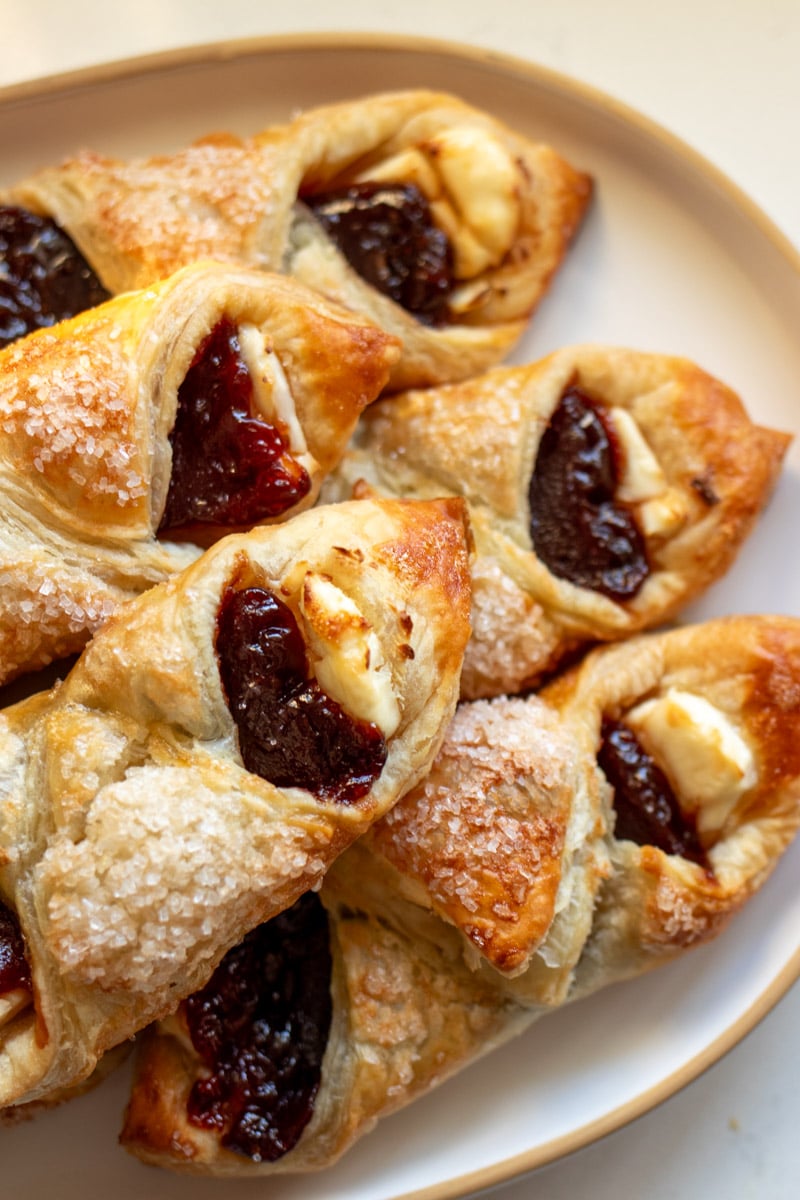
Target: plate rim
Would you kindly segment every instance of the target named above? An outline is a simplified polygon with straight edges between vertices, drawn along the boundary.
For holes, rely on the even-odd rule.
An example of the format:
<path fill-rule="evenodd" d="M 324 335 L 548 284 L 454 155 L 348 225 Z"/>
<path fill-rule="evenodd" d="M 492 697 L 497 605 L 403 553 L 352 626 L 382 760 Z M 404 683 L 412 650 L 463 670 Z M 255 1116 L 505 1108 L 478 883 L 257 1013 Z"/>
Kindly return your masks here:
<path fill-rule="evenodd" d="M 341 31 L 329 30 L 243 37 L 195 43 L 89 65 L 62 72 L 48 74 L 0 86 L 0 108 L 25 102 L 52 99 L 58 94 L 155 74 L 213 65 L 243 58 L 308 51 L 352 50 L 359 51 L 373 49 L 425 55 L 442 55 L 470 63 L 506 77 L 510 74 L 559 93 L 563 97 L 578 98 L 656 140 L 682 158 L 729 196 L 748 219 L 756 223 L 800 274 L 800 250 L 749 193 L 699 150 L 655 119 L 603 89 L 560 70 L 514 54 L 453 39 L 369 31 Z"/>
<path fill-rule="evenodd" d="M 509 75 L 571 101 L 577 99 L 665 149 L 725 197 L 743 219 L 762 233 L 800 280 L 800 250 L 762 207 L 739 185 L 703 153 L 656 120 L 604 90 L 558 69 L 505 52 L 451 39 L 383 32 L 330 30 L 251 36 L 187 44 L 163 50 L 103 62 L 0 86 L 0 109 L 55 99 L 60 95 L 164 74 L 262 56 L 309 52 L 355 52 L 371 50 L 456 59 L 507 79 Z M 618 1131 L 676 1095 L 729 1053 L 764 1020 L 800 977 L 800 944 L 778 973 L 743 1013 L 709 1044 L 661 1080 L 601 1116 L 544 1143 L 469 1172 L 393 1196 L 391 1200 L 451 1200 L 509 1182 L 566 1157 Z"/>

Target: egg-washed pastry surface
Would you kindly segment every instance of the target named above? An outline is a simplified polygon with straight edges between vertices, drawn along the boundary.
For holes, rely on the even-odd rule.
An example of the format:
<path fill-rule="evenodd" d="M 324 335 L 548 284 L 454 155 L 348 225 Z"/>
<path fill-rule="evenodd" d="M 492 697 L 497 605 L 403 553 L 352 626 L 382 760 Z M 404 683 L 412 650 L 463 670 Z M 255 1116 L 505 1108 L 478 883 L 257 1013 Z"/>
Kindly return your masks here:
<path fill-rule="evenodd" d="M 543 696 L 557 708 L 583 752 L 595 756 L 597 775 L 611 809 L 609 849 L 612 869 L 600 889 L 592 929 L 576 974 L 575 996 L 642 971 L 714 936 L 761 885 L 796 834 L 800 820 L 800 622 L 793 617 L 728 617 L 594 651 L 581 665 L 545 689 Z"/>
<path fill-rule="evenodd" d="M 429 775 L 368 831 L 350 857 L 369 846 L 393 892 L 446 920 L 463 935 L 465 959 L 506 993 L 529 1006 L 558 1004 L 645 970 L 715 936 L 765 880 L 800 828 L 800 620 L 791 617 L 739 616 L 637 637 L 593 652 L 536 696 L 461 703 Z"/>
<path fill-rule="evenodd" d="M 95 295 L 143 287 L 198 258 L 208 256 L 290 274 L 376 320 L 381 327 L 403 339 L 403 356 L 392 372 L 392 387 L 422 386 L 466 377 L 499 361 L 518 337 L 560 264 L 585 213 L 592 182 L 548 146 L 523 137 L 489 115 L 448 94 L 421 90 L 381 94 L 307 111 L 294 120 L 247 139 L 216 134 L 170 156 L 125 162 L 87 152 L 19 183 L 5 194 L 9 270 L 25 272 L 31 224 L 45 217 L 48 237 L 69 236 L 82 259 L 71 275 L 89 275 L 85 303 L 97 303 Z M 50 319 L 61 291 L 55 282 L 41 301 L 30 303 L 30 285 L 23 288 L 6 337 Z"/>
<path fill-rule="evenodd" d="M 174 1001 L 204 985 L 222 956 L 251 928 L 287 907 L 321 879 L 330 862 L 426 772 L 455 707 L 469 612 L 468 551 L 463 504 L 355 503 L 312 510 L 279 525 L 225 538 L 184 572 L 132 601 L 109 620 L 61 685 L 7 708 L 0 718 L 0 1089 L 0 1106 L 37 1100 L 88 1075 L 101 1053 L 176 1006 Z"/>
<path fill-rule="evenodd" d="M 364 414 L 355 443 L 323 493 L 332 498 L 352 494 L 353 488 L 400 496 L 463 495 L 468 501 L 478 554 L 473 567 L 473 632 L 464 665 L 463 696 L 471 698 L 517 691 L 539 684 L 568 654 L 593 641 L 617 640 L 670 618 L 728 569 L 773 488 L 790 438 L 752 423 L 738 397 L 725 385 L 686 359 L 592 345 L 565 348 L 529 366 L 497 368 L 471 380 L 438 389 L 414 390 L 383 400 Z"/>
<path fill-rule="evenodd" d="M 0 681 L 78 650 L 120 602 L 163 579 L 198 556 L 199 548 L 228 531 L 284 519 L 314 503 L 323 476 L 337 463 L 362 409 L 378 395 L 399 352 L 395 341 L 367 322 L 284 277 L 208 262 L 194 264 L 151 288 L 124 294 L 53 328 L 34 333 L 0 353 Z"/>
<path fill-rule="evenodd" d="M 122 1136 L 127 1149 L 149 1162 L 198 1173 L 250 1175 L 327 1166 L 374 1123 L 545 1014 L 550 1005 L 574 1000 L 668 960 L 715 935 L 764 881 L 800 826 L 800 622 L 789 618 L 732 618 L 599 649 L 578 669 L 539 698 L 468 702 L 459 709 L 429 776 L 337 860 L 320 890 L 234 950 L 208 986 L 146 1034 Z M 511 836 L 521 848 L 517 881 L 491 855 Z M 584 845 L 554 864 L 554 825 L 567 829 L 562 841 L 585 832 Z M 497 954 L 516 922 L 516 974 Z M 576 886 L 575 874 L 592 863 L 594 887 Z M 560 905 L 553 903 L 553 871 L 566 886 Z M 473 799 L 485 787 L 487 812 L 478 820 Z M 594 796 L 594 824 L 586 820 L 587 794 Z M 436 828 L 419 819 L 436 804 Z M 564 826 L 569 793 L 578 811 Z"/>
<path fill-rule="evenodd" d="M 607 868 L 603 807 L 597 782 L 557 714 L 534 695 L 464 703 L 457 711 L 429 774 L 361 839 L 380 865 L 381 878 L 397 895 L 431 911 L 458 929 L 463 938 L 462 951 L 474 972 L 485 971 L 497 986 L 496 973 L 520 981 L 514 995 L 532 1005 L 554 1006 L 565 999 L 589 929 L 597 890 Z"/>
<path fill-rule="evenodd" d="M 359 866 L 355 879 L 331 869 L 319 896 L 308 894 L 293 909 L 263 926 L 224 960 L 210 984 L 144 1035 L 121 1140 L 128 1150 L 148 1162 L 185 1172 L 240 1176 L 317 1169 L 331 1164 L 380 1117 L 400 1108 L 527 1026 L 531 1016 L 470 971 L 446 928 L 410 932 L 394 923 L 372 892 L 362 892 Z"/>

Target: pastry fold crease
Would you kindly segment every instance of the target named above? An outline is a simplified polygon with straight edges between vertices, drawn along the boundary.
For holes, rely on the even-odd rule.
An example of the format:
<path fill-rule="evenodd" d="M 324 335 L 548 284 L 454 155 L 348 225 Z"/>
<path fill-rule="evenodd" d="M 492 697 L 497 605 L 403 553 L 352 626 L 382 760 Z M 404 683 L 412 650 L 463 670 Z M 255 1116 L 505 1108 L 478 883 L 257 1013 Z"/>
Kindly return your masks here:
<path fill-rule="evenodd" d="M 245 1175 L 309 1169 L 329 1164 L 379 1119 L 556 1008 L 665 962 L 716 936 L 766 879 L 800 827 L 800 620 L 783 617 L 731 617 L 594 650 L 583 663 L 536 697 L 461 703 L 429 775 L 338 859 L 319 892 L 329 920 L 331 1021 L 305 1124 L 295 1131 L 284 1151 L 259 1158 L 225 1143 L 225 1134 L 191 1118 L 192 1095 L 210 1073 L 193 1041 L 185 1010 L 153 1027 L 143 1040 L 122 1139 L 129 1151 L 152 1163 L 198 1173 Z M 672 784 L 675 820 L 696 831 L 697 849 L 664 851 L 657 821 L 650 841 L 635 842 L 622 830 L 624 780 L 612 784 L 599 763 L 610 720 L 637 728 L 642 745 L 637 770 L 648 755 Z M 503 837 L 514 838 L 520 853 L 517 875 L 502 853 Z M 689 779 L 674 767 L 692 762 Z"/>
<path fill-rule="evenodd" d="M 531 365 L 497 368 L 471 380 L 437 389 L 413 390 L 382 400 L 365 413 L 353 446 L 323 490 L 331 498 L 368 493 L 415 496 L 462 495 L 469 505 L 477 553 L 473 566 L 473 633 L 466 657 L 462 685 L 465 699 L 511 693 L 538 686 L 569 656 L 593 642 L 619 640 L 667 621 L 727 571 L 771 494 L 791 438 L 753 423 L 736 393 L 687 359 L 614 347 L 587 345 L 564 348 Z M 561 422 L 556 445 L 546 438 L 571 397 L 579 402 L 573 420 Z M 591 426 L 583 444 L 576 442 L 582 422 Z M 593 575 L 585 565 L 600 561 Z"/>
<path fill-rule="evenodd" d="M 126 293 L 51 329 L 36 332 L 0 352 L 0 591 L 0 682 L 77 651 L 120 603 L 189 564 L 210 541 L 236 527 L 283 519 L 313 504 L 324 476 L 338 460 L 363 408 L 379 395 L 398 352 L 396 342 L 369 323 L 286 278 L 210 262 L 197 263 L 144 290 Z M 183 410 L 182 386 L 199 360 L 206 388 L 217 386 L 222 408 L 245 407 L 249 431 L 240 418 L 222 449 L 235 454 L 217 473 L 227 490 L 266 488 L 273 471 L 301 483 L 292 491 L 276 476 L 287 497 L 268 504 L 257 495 L 248 521 L 232 511 L 183 528 L 161 528 L 173 492 L 174 430 Z M 208 417 L 191 409 L 181 428 L 191 461 L 183 469 L 195 491 L 201 467 L 220 450 L 202 443 L 210 435 Z M 207 362 L 208 340 L 218 330 L 229 331 L 236 354 L 233 367 Z M 282 448 L 273 464 L 260 444 L 257 465 L 234 458 L 246 434 Z M 245 377 L 250 395 L 241 401 Z"/>
<path fill-rule="evenodd" d="M 425 386 L 468 376 L 499 361 L 519 336 L 562 261 L 590 200 L 591 181 L 550 147 L 523 137 L 494 117 L 454 97 L 433 91 L 414 90 L 379 94 L 306 111 L 293 120 L 244 139 L 228 133 L 211 136 L 173 154 L 126 162 L 89 152 L 39 172 L 7 191 L 5 200 L 51 218 L 67 232 L 111 293 L 144 287 L 199 258 L 209 257 L 293 275 L 373 320 L 403 341 L 403 356 L 392 372 L 391 387 Z M 414 202 L 424 207 L 433 237 L 445 242 L 452 285 L 435 323 L 424 323 L 392 290 L 359 272 L 313 213 L 320 196 L 353 186 L 413 189 Z M 419 235 L 414 227 L 404 237 L 402 252 L 385 240 L 378 249 L 402 273 Z M 397 194 L 392 190 L 379 222 L 396 223 Z"/>
<path fill-rule="evenodd" d="M 119 609 L 87 648 L 65 681 L 2 712 L 0 721 L 0 902 L 18 924 L 26 949 L 28 1002 L 0 1015 L 0 1105 L 36 1100 L 86 1077 L 101 1055 L 203 985 L 221 958 L 248 930 L 284 909 L 321 881 L 332 860 L 426 773 L 454 709 L 468 622 L 468 544 L 463 505 L 446 502 L 353 504 L 313 509 L 279 525 L 225 538 L 189 568 Z M 239 624 L 221 620 L 233 605 Z"/>

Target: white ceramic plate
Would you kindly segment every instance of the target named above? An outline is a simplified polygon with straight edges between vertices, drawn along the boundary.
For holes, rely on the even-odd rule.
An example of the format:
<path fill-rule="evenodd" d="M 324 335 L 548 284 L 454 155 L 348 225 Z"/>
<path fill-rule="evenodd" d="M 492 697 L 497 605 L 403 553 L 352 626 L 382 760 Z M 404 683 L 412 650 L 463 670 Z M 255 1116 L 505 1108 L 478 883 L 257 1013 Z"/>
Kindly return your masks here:
<path fill-rule="evenodd" d="M 745 197 L 695 154 L 649 122 L 588 88 L 529 65 L 457 46 L 404 39 L 322 36 L 228 44 L 89 71 L 0 92 L 0 143 L 4 148 L 0 185 L 84 147 L 122 155 L 171 150 L 211 130 L 253 131 L 304 106 L 389 88 L 427 86 L 449 90 L 494 112 L 524 133 L 548 141 L 597 179 L 596 202 L 573 252 L 514 358 L 523 362 L 572 341 L 601 341 L 687 355 L 734 386 L 759 422 L 798 429 L 800 261 L 789 245 Z M 124 1071 L 93 1093 L 23 1126 L 0 1132 L 4 1194 L 23 1200 L 56 1192 L 62 1200 L 111 1195 L 117 1200 L 202 1200 L 223 1195 L 281 1200 L 444 1200 L 502 1181 L 577 1148 L 632 1119 L 688 1082 L 734 1044 L 770 1009 L 800 972 L 800 844 L 788 854 L 762 892 L 715 943 L 648 977 L 616 988 L 546 1019 L 523 1037 L 385 1122 L 324 1175 L 234 1183 L 173 1177 L 141 1167 L 115 1145 L 127 1085 Z M 800 612 L 800 566 L 796 552 L 796 514 L 800 509 L 800 447 L 795 448 L 772 504 L 730 575 L 686 615 L 688 620 L 735 611 Z"/>

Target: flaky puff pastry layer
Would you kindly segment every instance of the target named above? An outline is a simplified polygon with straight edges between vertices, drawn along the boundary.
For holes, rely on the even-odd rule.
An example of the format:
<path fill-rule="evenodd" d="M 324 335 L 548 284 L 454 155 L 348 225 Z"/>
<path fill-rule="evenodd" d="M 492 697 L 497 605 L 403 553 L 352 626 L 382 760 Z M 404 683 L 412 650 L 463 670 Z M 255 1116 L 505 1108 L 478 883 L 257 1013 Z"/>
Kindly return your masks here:
<path fill-rule="evenodd" d="M 269 1164 L 226 1150 L 218 1134 L 197 1127 L 186 1114 L 191 1088 L 207 1073 L 181 1013 L 149 1031 L 143 1043 L 123 1136 L 127 1148 L 148 1162 L 197 1173 L 248 1175 L 315 1168 L 329 1164 L 379 1117 L 396 1109 L 553 1009 L 671 959 L 716 935 L 764 881 L 800 826 L 800 620 L 741 616 L 598 649 L 577 669 L 537 698 L 462 704 L 428 777 L 337 861 L 320 891 L 331 917 L 333 1015 L 314 1113 L 294 1148 Z M 652 700 L 689 694 L 701 702 L 694 735 L 681 741 L 679 762 L 692 761 L 700 777 L 691 792 L 678 790 L 677 799 L 701 829 L 709 864 L 614 837 L 613 795 L 597 763 L 603 717 L 624 721 Z M 583 821 L 584 846 L 562 856 L 562 878 L 573 876 L 567 905 L 553 904 L 553 828 L 545 829 L 542 816 L 558 825 L 570 792 L 578 810 L 589 792 L 606 819 Z M 517 909 L 516 947 L 528 940 L 532 958 L 518 975 L 500 972 L 494 941 L 503 946 Z M 498 934 L 481 945 L 468 926 L 491 912 L 500 888 L 503 912 L 494 914 Z M 583 850 L 583 868 L 592 863 L 598 887 L 576 886 Z M 653 738 L 648 750 L 666 771 L 672 756 Z M 738 736 L 753 762 L 730 749 Z M 486 811 L 479 815 L 476 797 L 484 790 Z M 572 942 L 564 938 L 564 925 L 575 924 Z M 420 829 L 420 817 L 437 813 Z"/>
<path fill-rule="evenodd" d="M 596 893 L 608 866 L 602 798 L 597 782 L 557 714 L 536 696 L 461 703 L 429 774 L 361 839 L 380 864 L 385 882 L 397 895 L 437 915 L 461 932 L 467 964 L 498 984 L 497 974 L 516 980 L 513 995 L 529 1005 L 554 1006 L 564 1001 L 591 925 Z"/>
<path fill-rule="evenodd" d="M 543 697 L 558 710 L 577 744 L 597 761 L 603 717 L 627 724 L 668 779 L 680 808 L 695 826 L 707 860 L 702 862 L 614 836 L 614 796 L 599 766 L 593 767 L 609 808 L 611 872 L 601 887 L 592 927 L 576 975 L 573 997 L 639 973 L 715 936 L 765 880 L 800 828 L 800 621 L 789 617 L 729 617 L 593 651 L 584 663 L 544 690 Z"/>
<path fill-rule="evenodd" d="M 319 893 L 328 915 L 332 1019 L 311 1118 L 290 1150 L 272 1161 L 256 1161 L 223 1145 L 219 1132 L 190 1121 L 187 1107 L 193 1086 L 206 1072 L 193 1044 L 184 1009 L 146 1032 L 137 1051 L 137 1066 L 121 1139 L 126 1149 L 148 1163 L 190 1173 L 245 1177 L 320 1169 L 331 1164 L 375 1124 L 524 1029 L 530 1023 L 530 1013 L 504 997 L 465 965 L 454 930 L 396 897 L 381 882 L 381 866 L 365 852 L 349 863 L 352 847 L 331 869 Z M 408 910 L 398 923 L 396 908 Z"/>
<path fill-rule="evenodd" d="M 0 682 L 78 650 L 121 601 L 166 578 L 199 555 L 198 548 L 157 537 L 169 490 L 172 464 L 171 432 L 177 418 L 179 390 L 200 345 L 221 321 L 233 323 L 250 348 L 249 372 L 254 383 L 253 416 L 280 430 L 291 456 L 308 474 L 309 492 L 277 520 L 314 503 L 323 476 L 336 464 L 363 408 L 382 390 L 398 351 L 396 342 L 370 324 L 284 277 L 207 262 L 193 265 L 150 288 L 122 295 L 51 330 L 36 332 L 0 353 L 0 593 Z M 218 536 L 226 530 L 212 527 L 206 536 Z"/>
<path fill-rule="evenodd" d="M 113 292 L 143 287 L 196 259 L 208 256 L 291 274 L 366 315 L 403 340 L 404 354 L 392 374 L 392 387 L 422 386 L 464 378 L 499 361 L 517 338 L 561 262 L 592 194 L 590 180 L 547 146 L 529 141 L 486 113 L 443 93 L 418 90 L 375 95 L 307 111 L 296 119 L 244 140 L 229 134 L 212 136 L 172 155 L 125 162 L 87 152 L 25 180 L 5 194 L 7 200 L 51 217 L 71 235 L 106 287 Z M 301 198 L 356 181 L 417 185 L 432 205 L 434 221 L 449 238 L 454 252 L 457 284 L 446 323 L 437 328 L 427 326 L 357 276 L 303 204 Z"/>
<path fill-rule="evenodd" d="M 495 695 L 534 687 L 570 653 L 589 642 L 617 640 L 667 620 L 726 571 L 772 491 L 790 438 L 752 423 L 735 392 L 688 360 L 626 349 L 587 345 L 566 348 L 528 366 L 498 368 L 474 379 L 439 389 L 415 390 L 383 400 L 364 414 L 355 445 L 324 489 L 330 498 L 342 498 L 363 480 L 360 491 L 399 496 L 461 495 L 468 501 L 477 550 L 473 571 L 473 634 L 466 654 L 462 686 L 465 698 Z M 643 537 L 650 571 L 636 594 L 620 601 L 554 574 L 536 554 L 531 532 L 530 486 L 542 437 L 566 389 L 577 386 L 605 409 L 622 460 L 618 496 L 626 502 Z"/>
<path fill-rule="evenodd" d="M 286 258 L 290 273 L 359 311 L 370 313 L 382 328 L 402 338 L 404 355 L 390 377 L 392 389 L 434 385 L 467 378 L 501 361 L 519 337 L 565 255 L 585 213 L 591 194 L 591 180 L 547 145 L 526 139 L 492 116 L 444 93 L 420 91 L 377 95 L 358 102 L 332 105 L 301 115 L 287 133 L 298 146 L 302 171 L 297 184 L 301 198 L 358 182 L 415 183 L 429 201 L 434 221 L 448 236 L 453 251 L 456 286 L 449 299 L 447 320 L 440 326 L 427 326 L 360 279 L 316 223 L 299 209 L 292 224 Z"/>
<path fill-rule="evenodd" d="M 786 617 L 730 617 L 599 648 L 535 697 L 464 703 L 459 708 L 429 775 L 361 840 L 392 868 L 385 878 L 397 894 L 449 921 L 470 943 L 469 963 L 525 1005 L 560 1004 L 647 969 L 715 936 L 765 881 L 800 827 L 800 620 Z M 618 834 L 614 791 L 598 761 L 607 719 L 632 729 L 645 754 L 665 776 L 688 828 L 695 830 L 702 854 L 697 858 Z"/>
<path fill-rule="evenodd" d="M 462 504 L 357 503 L 312 510 L 279 525 L 225 538 L 188 569 L 123 607 L 95 638 L 63 684 L 6 710 L 0 721 L 0 886 L 3 901 L 18 916 L 33 977 L 33 1001 L 0 1028 L 0 1105 L 30 1101 L 86 1077 L 103 1051 L 175 1007 L 176 1000 L 201 986 L 223 954 L 248 931 L 319 882 L 331 861 L 427 771 L 455 706 L 469 610 L 468 544 Z M 245 586 L 267 589 L 292 610 L 304 640 L 311 677 L 350 717 L 374 723 L 386 742 L 385 764 L 360 800 L 327 800 L 301 786 L 277 786 L 245 769 L 237 731 L 220 678 L 217 624 L 222 597 Z M 269 727 L 258 733 L 269 744 Z"/>

